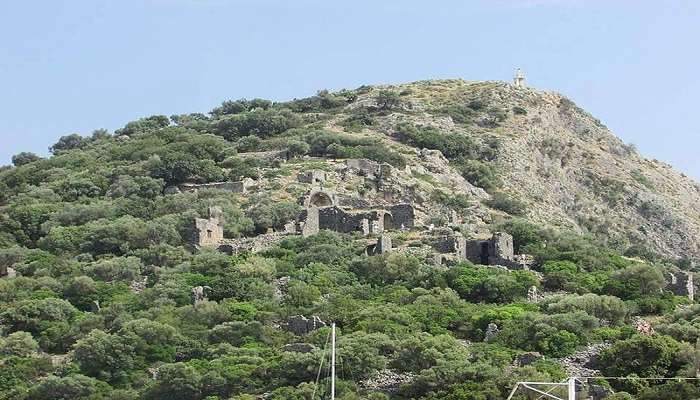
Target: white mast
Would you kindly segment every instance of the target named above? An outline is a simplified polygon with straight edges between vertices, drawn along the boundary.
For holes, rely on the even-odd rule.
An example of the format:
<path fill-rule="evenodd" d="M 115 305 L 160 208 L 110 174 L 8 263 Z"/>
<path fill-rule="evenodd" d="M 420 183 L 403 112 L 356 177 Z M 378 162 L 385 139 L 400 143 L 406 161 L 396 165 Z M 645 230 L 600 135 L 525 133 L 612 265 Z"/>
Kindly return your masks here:
<path fill-rule="evenodd" d="M 331 361 L 331 400 L 335 400 L 335 378 L 336 372 L 335 374 L 336 354 L 336 324 L 332 322 L 332 327 L 331 340 L 332 344 Z"/>

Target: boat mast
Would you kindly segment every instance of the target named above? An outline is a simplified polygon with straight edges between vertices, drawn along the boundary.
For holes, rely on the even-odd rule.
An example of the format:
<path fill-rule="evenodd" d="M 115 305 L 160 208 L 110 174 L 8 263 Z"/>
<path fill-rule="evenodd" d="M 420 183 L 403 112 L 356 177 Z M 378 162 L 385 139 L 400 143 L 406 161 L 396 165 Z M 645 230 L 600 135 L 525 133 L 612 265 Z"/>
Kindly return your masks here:
<path fill-rule="evenodd" d="M 336 327 L 335 323 L 332 323 L 331 342 L 332 342 L 331 361 L 331 400 L 335 400 L 335 379 L 336 371 L 335 373 L 336 355 Z"/>

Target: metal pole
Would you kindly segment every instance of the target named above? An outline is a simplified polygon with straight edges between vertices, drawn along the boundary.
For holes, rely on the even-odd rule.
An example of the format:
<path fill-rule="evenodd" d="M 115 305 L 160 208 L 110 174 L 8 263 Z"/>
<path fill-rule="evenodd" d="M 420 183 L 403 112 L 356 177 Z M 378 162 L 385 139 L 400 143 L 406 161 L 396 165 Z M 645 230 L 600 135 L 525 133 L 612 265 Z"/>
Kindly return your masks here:
<path fill-rule="evenodd" d="M 335 400 L 335 379 L 336 371 L 335 373 L 336 355 L 336 327 L 335 323 L 332 323 L 332 329 L 331 338 L 332 342 L 331 365 L 331 400 Z"/>
<path fill-rule="evenodd" d="M 576 400 L 576 378 L 572 377 L 570 377 L 568 383 L 568 400 Z"/>

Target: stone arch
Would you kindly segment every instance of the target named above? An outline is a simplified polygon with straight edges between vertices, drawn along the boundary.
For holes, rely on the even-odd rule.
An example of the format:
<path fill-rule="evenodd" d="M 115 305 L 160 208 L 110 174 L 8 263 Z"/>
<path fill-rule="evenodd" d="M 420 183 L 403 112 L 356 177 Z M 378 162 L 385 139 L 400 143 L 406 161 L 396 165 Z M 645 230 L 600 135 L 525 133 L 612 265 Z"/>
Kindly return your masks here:
<path fill-rule="evenodd" d="M 321 207 L 325 207 L 333 205 L 333 202 L 331 196 L 324 192 L 316 192 L 310 197 L 309 202 L 309 206 Z"/>

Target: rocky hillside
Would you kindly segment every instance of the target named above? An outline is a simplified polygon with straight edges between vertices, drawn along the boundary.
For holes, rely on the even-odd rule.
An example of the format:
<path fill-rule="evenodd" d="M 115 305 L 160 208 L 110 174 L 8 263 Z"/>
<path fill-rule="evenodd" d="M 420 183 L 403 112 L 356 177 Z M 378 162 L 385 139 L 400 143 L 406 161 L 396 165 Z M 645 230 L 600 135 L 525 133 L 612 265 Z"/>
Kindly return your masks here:
<path fill-rule="evenodd" d="M 655 252 L 670 258 L 698 258 L 700 250 L 700 185 L 662 162 L 646 159 L 616 137 L 598 120 L 561 95 L 494 82 L 475 83 L 458 80 L 416 82 L 403 85 L 368 88 L 356 99 L 323 122 L 324 129 L 354 136 L 377 138 L 406 157 L 406 167 L 399 172 L 402 186 L 424 188 L 416 200 L 426 211 L 437 205 L 430 201 L 430 191 L 464 194 L 471 202 L 470 207 L 462 212 L 466 220 L 476 224 L 487 224 L 499 217 L 483 206 L 494 194 L 503 193 L 524 205 L 523 214 L 530 220 L 546 225 L 592 234 L 616 249 L 638 254 L 640 244 Z M 444 145 L 408 139 L 403 135 L 407 125 L 420 129 L 433 128 L 442 135 L 465 137 L 472 141 L 480 154 L 460 154 L 461 148 L 447 156 L 453 161 L 451 166 L 439 154 L 419 152 L 424 147 L 441 149 Z M 358 110 L 377 108 L 378 94 L 384 91 L 400 94 L 396 104 L 359 127 L 348 122 L 357 120 Z M 465 157 L 473 167 L 465 173 L 459 163 Z M 461 179 L 460 175 L 472 177 L 471 182 L 488 190 L 490 194 Z M 486 186 L 482 175 L 492 177 Z"/>
<path fill-rule="evenodd" d="M 0 399 L 26 400 L 177 399 L 324 399 L 330 388 L 328 363 L 330 323 L 337 325 L 338 399 L 503 399 L 521 381 L 562 381 L 569 376 L 642 377 L 650 380 L 590 379 L 584 386 L 588 396 L 603 398 L 614 390 L 623 398 L 646 400 L 699 398 L 700 306 L 695 305 L 699 227 L 698 184 L 658 162 L 647 160 L 612 135 L 602 124 L 562 96 L 504 84 L 450 80 L 358 88 L 277 103 L 261 99 L 226 101 L 210 112 L 141 118 L 112 133 L 99 129 L 88 136 L 66 135 L 51 146 L 51 158 L 22 152 L 0 171 Z"/>

